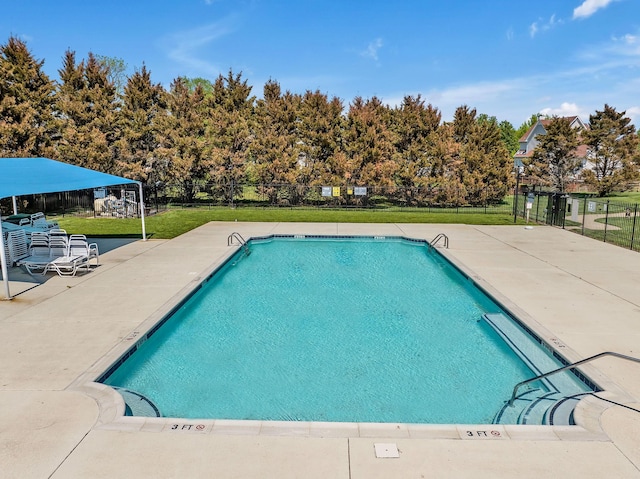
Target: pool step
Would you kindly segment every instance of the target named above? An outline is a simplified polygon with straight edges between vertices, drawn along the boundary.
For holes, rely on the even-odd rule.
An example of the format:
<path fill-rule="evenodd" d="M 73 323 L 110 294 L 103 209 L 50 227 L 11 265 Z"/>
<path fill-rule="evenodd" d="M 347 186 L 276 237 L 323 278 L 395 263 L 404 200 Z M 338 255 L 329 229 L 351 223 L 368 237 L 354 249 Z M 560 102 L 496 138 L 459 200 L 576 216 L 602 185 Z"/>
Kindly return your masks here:
<path fill-rule="evenodd" d="M 559 393 L 553 392 L 541 392 L 536 399 L 529 404 L 530 405 L 522 410 L 518 420 L 518 424 L 537 424 L 535 425 L 545 424 L 546 415 L 548 410 L 553 407 L 558 402 L 564 399 Z"/>
<path fill-rule="evenodd" d="M 515 399 L 512 407 L 506 401 L 493 420 L 493 424 L 524 424 L 547 425 L 575 425 L 573 411 L 578 403 L 587 393 L 581 393 L 569 396 L 565 396 L 557 392 L 550 392 L 532 388 L 519 396 Z"/>
<path fill-rule="evenodd" d="M 504 403 L 502 407 L 495 416 L 493 420 L 493 424 L 518 424 L 522 413 L 524 411 L 534 402 L 537 396 L 542 391 L 538 389 L 531 389 L 523 393 L 514 400 L 513 406 L 509 406 L 507 401 Z"/>
<path fill-rule="evenodd" d="M 128 416 L 157 417 L 161 417 L 161 414 L 159 410 L 152 401 L 141 394 L 122 387 L 110 386 L 114 389 L 123 397 L 126 406 L 125 415 Z"/>
<path fill-rule="evenodd" d="M 585 393 L 574 396 L 567 397 L 555 403 L 553 407 L 548 409 L 545 415 L 545 420 L 544 424 L 553 425 L 574 425 L 575 423 L 573 413 L 579 401 L 589 393 Z"/>
<path fill-rule="evenodd" d="M 567 372 L 563 372 L 540 380 L 531 384 L 541 386 L 526 391 L 518 395 L 514 402 L 513 406 L 509 406 L 507 401 L 494 418 L 494 423 L 505 424 L 573 424 L 573 410 L 581 397 L 587 394 L 584 387 L 575 376 Z M 562 366 L 561 362 L 542 349 L 540 344 L 510 318 L 501 313 L 489 313 L 482 316 L 484 320 L 499 335 L 516 355 L 537 375 L 554 370 Z"/>

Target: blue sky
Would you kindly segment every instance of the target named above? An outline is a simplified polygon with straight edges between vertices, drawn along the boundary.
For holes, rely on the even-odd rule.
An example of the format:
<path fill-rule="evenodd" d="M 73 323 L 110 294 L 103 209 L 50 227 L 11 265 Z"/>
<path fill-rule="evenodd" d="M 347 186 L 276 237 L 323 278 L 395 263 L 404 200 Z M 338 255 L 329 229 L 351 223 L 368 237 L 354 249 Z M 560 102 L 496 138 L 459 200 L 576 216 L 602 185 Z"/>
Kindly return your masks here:
<path fill-rule="evenodd" d="M 420 95 L 442 112 L 444 120 L 450 120 L 456 107 L 465 104 L 487 114 L 512 123 L 516 128 L 535 113 L 581 116 L 584 121 L 607 103 L 632 118 L 636 126 L 640 126 L 640 0 L 541 0 L 534 2 L 519 0 L 293 0 L 113 0 L 104 2 L 60 0 L 5 1 L 0 18 L 0 43 L 5 44 L 11 34 L 24 40 L 35 57 L 45 61 L 44 70 L 56 81 L 66 49 L 74 51 L 80 60 L 90 53 L 123 59 L 131 72 L 145 64 L 155 82 L 168 87 L 176 76 L 201 77 L 212 80 L 232 69 L 253 85 L 253 93 L 260 98 L 265 81 L 277 80 L 283 89 L 298 93 L 315 90 L 341 98 L 346 108 L 357 95 L 366 99 L 374 96 L 395 107 L 405 95 Z"/>

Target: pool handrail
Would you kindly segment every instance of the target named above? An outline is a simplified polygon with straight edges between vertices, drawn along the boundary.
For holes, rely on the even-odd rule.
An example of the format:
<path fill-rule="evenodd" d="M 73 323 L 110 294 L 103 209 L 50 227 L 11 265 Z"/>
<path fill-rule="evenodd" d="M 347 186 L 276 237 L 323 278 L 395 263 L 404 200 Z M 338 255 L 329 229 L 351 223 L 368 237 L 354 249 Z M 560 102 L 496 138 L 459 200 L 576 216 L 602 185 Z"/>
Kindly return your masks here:
<path fill-rule="evenodd" d="M 250 251 L 247 243 L 240 233 L 236 232 L 232 232 L 228 237 L 228 246 L 230 246 L 234 244 L 234 239 L 238 241 L 239 244 L 243 249 L 246 255 L 250 255 Z"/>
<path fill-rule="evenodd" d="M 428 244 L 432 247 L 434 247 L 442 238 L 444 241 L 444 247 L 448 249 L 449 245 L 449 240 L 446 234 L 442 233 L 440 233 Z"/>
<path fill-rule="evenodd" d="M 612 356 L 631 361 L 640 363 L 640 358 L 631 357 L 620 353 L 605 351 L 573 363 L 564 366 L 559 368 L 526 380 L 522 381 L 515 385 L 509 403 L 509 407 L 513 406 L 519 388 L 524 385 L 549 376 L 556 373 L 561 372 L 565 370 L 572 369 L 580 365 L 594 360 L 604 356 Z"/>

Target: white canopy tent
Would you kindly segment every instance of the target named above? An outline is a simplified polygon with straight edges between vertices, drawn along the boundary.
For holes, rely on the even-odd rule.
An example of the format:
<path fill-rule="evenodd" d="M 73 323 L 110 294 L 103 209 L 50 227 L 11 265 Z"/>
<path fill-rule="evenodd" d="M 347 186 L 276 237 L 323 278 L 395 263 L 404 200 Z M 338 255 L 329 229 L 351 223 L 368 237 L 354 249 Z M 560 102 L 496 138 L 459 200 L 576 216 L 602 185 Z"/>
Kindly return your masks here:
<path fill-rule="evenodd" d="M 15 197 L 25 195 L 51 193 L 65 191 L 71 191 L 111 186 L 131 184 L 137 184 L 139 189 L 141 222 L 142 226 L 142 239 L 146 240 L 143 191 L 141 182 L 100 172 L 45 158 L 0 158 L 0 199 L 13 197 L 15 210 Z M 8 273 L 4 234 L 0 234 L 0 259 L 6 299 L 11 299 L 9 288 Z M 2 220 L 0 216 L 0 232 L 2 228 Z"/>

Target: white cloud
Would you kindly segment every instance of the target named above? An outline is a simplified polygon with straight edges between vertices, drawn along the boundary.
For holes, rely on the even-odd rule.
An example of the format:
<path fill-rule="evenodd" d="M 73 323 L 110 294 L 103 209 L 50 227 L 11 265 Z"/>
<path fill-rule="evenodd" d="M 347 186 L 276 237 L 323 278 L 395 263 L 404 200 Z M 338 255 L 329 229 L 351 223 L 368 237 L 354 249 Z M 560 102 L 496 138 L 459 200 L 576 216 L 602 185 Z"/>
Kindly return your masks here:
<path fill-rule="evenodd" d="M 611 3 L 612 3 L 616 0 L 585 0 L 582 4 L 574 9 L 573 14 L 573 19 L 582 18 L 586 18 L 592 15 L 597 11 L 606 7 Z"/>
<path fill-rule="evenodd" d="M 636 127 L 636 129 L 640 128 L 640 106 L 633 106 L 635 107 L 630 107 L 626 109 L 626 116 L 628 116 Z"/>
<path fill-rule="evenodd" d="M 459 84 L 451 86 L 443 85 L 437 88 L 415 85 L 408 92 L 390 91 L 380 95 L 384 102 L 392 106 L 399 106 L 405 94 L 415 95 L 421 93 L 424 100 L 440 110 L 444 121 L 451 121 L 456 108 L 464 104 L 502 120 L 507 120 L 517 127 L 535 113 L 564 116 L 578 115 L 583 121 L 588 121 L 589 115 L 606 103 L 615 107 L 620 111 L 626 110 L 636 126 L 640 126 L 640 108 L 636 100 L 640 89 L 640 50 L 640 32 L 632 32 L 602 43 L 592 44 L 584 43 L 579 46 L 583 51 L 554 68 L 542 69 L 539 73 L 528 76 L 517 76 Z"/>
<path fill-rule="evenodd" d="M 385 104 L 394 107 L 400 106 L 405 96 L 410 95 L 416 96 L 420 94 L 425 104 L 431 104 L 441 112 L 443 121 L 451 121 L 456 108 L 462 105 L 467 105 L 472 108 L 476 108 L 479 113 L 487 113 L 491 115 L 497 115 L 501 120 L 520 116 L 516 110 L 522 107 L 518 97 L 523 93 L 528 91 L 529 84 L 527 79 L 516 78 L 502 81 L 490 82 L 482 82 L 471 84 L 459 85 L 451 88 L 437 89 L 432 89 L 425 94 L 425 90 L 409 92 L 395 92 L 379 96 Z M 507 104 L 509 111 L 496 111 L 496 104 Z M 529 118 L 526 114 L 524 119 Z"/>
<path fill-rule="evenodd" d="M 514 36 L 514 31 L 513 27 L 511 27 L 507 30 L 506 35 L 506 39 L 510 41 L 513 40 Z"/>
<path fill-rule="evenodd" d="M 562 19 L 557 19 L 555 14 L 552 14 L 547 21 L 541 18 L 534 22 L 529 26 L 529 33 L 532 39 L 539 31 L 547 31 L 555 27 L 564 23 Z"/>
<path fill-rule="evenodd" d="M 203 58 L 199 53 L 202 48 L 232 32 L 229 19 L 221 21 L 195 28 L 191 30 L 176 33 L 169 36 L 166 40 L 170 46 L 167 51 L 167 56 L 183 66 L 188 68 L 191 72 L 184 72 L 189 76 L 203 76 L 207 75 L 214 76 L 219 73 L 220 69 L 208 60 Z"/>
<path fill-rule="evenodd" d="M 378 62 L 378 52 L 383 45 L 383 42 L 381 38 L 376 38 L 373 42 L 369 43 L 367 49 L 361 52 L 361 56 L 372 59 Z"/>
<path fill-rule="evenodd" d="M 543 115 L 556 116 L 560 117 L 575 116 L 579 116 L 581 119 L 588 118 L 588 114 L 586 114 L 584 109 L 580 108 L 576 103 L 563 102 L 559 107 L 553 108 L 549 107 L 541 109 L 540 112 Z"/>
<path fill-rule="evenodd" d="M 612 37 L 612 44 L 604 47 L 608 52 L 624 56 L 640 56 L 640 37 L 637 35 L 631 34 L 627 34 L 620 37 Z"/>
<path fill-rule="evenodd" d="M 577 53 L 576 58 L 582 61 L 586 61 L 593 65 L 601 64 L 609 64 L 613 61 L 617 61 L 620 66 L 633 67 L 638 67 L 638 57 L 640 57 L 640 37 L 636 34 L 626 34 L 619 37 L 612 36 L 610 41 L 598 44 L 585 46 L 582 50 Z"/>
<path fill-rule="evenodd" d="M 458 104 L 456 105 L 467 104 L 472 105 L 477 102 L 490 100 L 499 98 L 509 92 L 520 89 L 521 85 L 521 81 L 517 79 L 508 80 L 493 82 L 482 82 L 454 87 L 439 91 L 433 91 L 428 94 L 427 98 L 435 103 L 442 101 L 447 104 Z"/>

